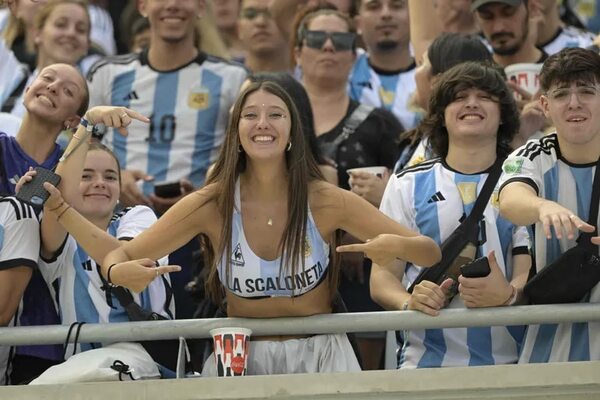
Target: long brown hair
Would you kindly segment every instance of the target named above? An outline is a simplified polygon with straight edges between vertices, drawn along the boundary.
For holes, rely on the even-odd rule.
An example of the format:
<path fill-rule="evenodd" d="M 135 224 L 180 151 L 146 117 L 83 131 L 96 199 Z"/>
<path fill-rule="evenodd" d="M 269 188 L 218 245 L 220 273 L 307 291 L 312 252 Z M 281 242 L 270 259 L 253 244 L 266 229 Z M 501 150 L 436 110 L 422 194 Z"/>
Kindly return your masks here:
<path fill-rule="evenodd" d="M 246 168 L 246 154 L 241 146 L 238 131 L 241 111 L 249 94 L 262 90 L 272 94 L 284 101 L 290 113 L 291 122 L 290 137 L 291 147 L 285 154 L 288 177 L 288 217 L 283 235 L 277 248 L 281 251 L 280 274 L 284 270 L 283 266 L 291 267 L 291 273 L 295 274 L 299 269 L 299 260 L 304 271 L 304 256 L 306 248 L 306 235 L 308 211 L 308 186 L 311 181 L 323 179 L 317 164 L 311 153 L 307 151 L 298 110 L 289 95 L 276 83 L 272 81 L 252 82 L 239 96 L 232 111 L 224 143 L 213 171 L 205 184 L 215 184 L 216 191 L 214 199 L 223 219 L 223 227 L 221 231 L 219 248 L 214 249 L 210 243 L 205 242 L 205 249 L 208 263 L 211 267 L 206 284 L 206 291 L 216 303 L 220 304 L 224 293 L 218 275 L 218 265 L 224 256 L 227 261 L 232 251 L 232 223 L 234 208 L 235 185 L 239 176 Z M 229 282 L 231 264 L 227 263 L 225 282 Z"/>

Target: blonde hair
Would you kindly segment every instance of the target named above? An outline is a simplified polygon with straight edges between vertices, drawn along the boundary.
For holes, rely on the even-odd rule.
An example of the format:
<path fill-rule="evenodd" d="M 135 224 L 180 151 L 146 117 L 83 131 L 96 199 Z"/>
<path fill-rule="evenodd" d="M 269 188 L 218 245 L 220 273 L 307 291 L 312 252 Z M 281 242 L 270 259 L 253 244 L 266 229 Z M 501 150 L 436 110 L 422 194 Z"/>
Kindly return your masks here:
<path fill-rule="evenodd" d="M 34 19 L 34 26 L 39 33 L 43 28 L 55 9 L 59 6 L 65 4 L 71 4 L 80 6 L 83 9 L 88 21 L 88 40 L 90 39 L 91 25 L 91 18 L 88 9 L 88 0 L 49 0 L 37 13 Z"/>
<path fill-rule="evenodd" d="M 52 13 L 56 6 L 63 4 L 71 4 L 80 5 L 84 10 L 89 22 L 89 27 L 91 31 L 91 19 L 87 8 L 88 4 L 88 0 L 50 0 L 40 8 L 33 20 L 33 24 L 37 31 L 41 31 L 48 18 Z M 17 38 L 24 36 L 26 32 L 26 28 L 23 20 L 18 18 L 11 12 L 8 22 L 3 34 L 3 37 L 6 44 L 7 48 L 11 48 Z M 32 45 L 26 41 L 27 49 L 28 52 L 32 53 L 36 50 Z M 89 30 L 88 32 L 88 39 L 89 37 Z"/>
<path fill-rule="evenodd" d="M 5 42 L 7 48 L 11 48 L 17 38 L 23 36 L 25 32 L 25 26 L 23 21 L 19 19 L 11 13 L 9 16 L 8 21 L 3 33 L 3 38 Z"/>

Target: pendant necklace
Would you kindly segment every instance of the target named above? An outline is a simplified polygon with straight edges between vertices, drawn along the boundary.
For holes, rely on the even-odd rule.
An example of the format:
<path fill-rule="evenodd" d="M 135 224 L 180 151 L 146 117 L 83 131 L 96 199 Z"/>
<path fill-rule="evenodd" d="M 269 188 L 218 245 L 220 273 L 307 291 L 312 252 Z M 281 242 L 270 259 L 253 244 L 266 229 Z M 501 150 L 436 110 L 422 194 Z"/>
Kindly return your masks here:
<path fill-rule="evenodd" d="M 273 222 L 271 217 L 269 217 L 267 223 L 268 226 L 273 226 Z"/>

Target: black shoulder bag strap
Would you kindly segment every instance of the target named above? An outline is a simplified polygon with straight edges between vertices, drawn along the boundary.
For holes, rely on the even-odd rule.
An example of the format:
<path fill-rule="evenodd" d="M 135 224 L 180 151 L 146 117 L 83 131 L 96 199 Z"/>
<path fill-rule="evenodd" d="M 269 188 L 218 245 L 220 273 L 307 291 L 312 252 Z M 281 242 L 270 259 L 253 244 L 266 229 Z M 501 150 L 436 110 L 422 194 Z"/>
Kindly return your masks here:
<path fill-rule="evenodd" d="M 424 280 L 436 282 L 441 279 L 465 246 L 470 242 L 476 243 L 479 232 L 478 224 L 488 203 L 490 197 L 497 183 L 502 171 L 502 160 L 497 159 L 490 171 L 488 176 L 471 212 L 444 242 L 441 246 L 442 257 L 440 263 L 428 268 L 423 268 L 415 280 L 408 289 L 408 293 L 412 293 L 414 287 Z"/>
<path fill-rule="evenodd" d="M 598 255 L 598 247 L 591 243 L 591 237 L 598 235 L 598 228 L 597 223 L 600 200 L 600 157 L 596 163 L 596 164 L 596 165 L 592 187 L 592 191 L 589 210 L 588 224 L 589 224 L 595 227 L 594 232 L 581 232 L 577 240 L 578 245 L 589 248 L 595 248 L 594 253 Z"/>
<path fill-rule="evenodd" d="M 19 84 L 8 97 L 2 105 L 0 112 L 10 113 L 15 106 L 15 104 L 23 91 L 24 90 L 28 80 L 28 76 L 26 74 Z"/>
<path fill-rule="evenodd" d="M 157 363 L 173 371 L 177 371 L 177 362 L 179 347 L 179 340 L 149 340 L 139 342 L 153 359 Z M 114 286 L 109 289 L 115 296 L 126 311 L 131 322 L 132 321 L 166 320 L 168 319 L 155 312 L 143 308 L 135 302 L 130 292 L 124 288 L 119 286 Z M 165 285 L 165 289 L 167 292 L 165 304 L 165 310 L 168 310 L 168 305 L 172 298 L 172 293 L 165 276 L 161 276 Z"/>
<path fill-rule="evenodd" d="M 357 108 L 346 119 L 342 129 L 342 133 L 331 142 L 320 143 L 320 147 L 322 155 L 333 160 L 336 156 L 338 147 L 343 141 L 347 140 L 366 119 L 374 109 L 375 107 L 363 104 L 359 104 Z"/>

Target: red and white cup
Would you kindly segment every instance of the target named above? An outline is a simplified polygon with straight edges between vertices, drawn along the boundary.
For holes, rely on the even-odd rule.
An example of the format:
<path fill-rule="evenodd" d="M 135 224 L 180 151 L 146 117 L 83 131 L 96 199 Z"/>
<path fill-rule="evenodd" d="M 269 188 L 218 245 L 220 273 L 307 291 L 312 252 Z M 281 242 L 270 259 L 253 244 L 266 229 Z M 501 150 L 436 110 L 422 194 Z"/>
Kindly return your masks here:
<path fill-rule="evenodd" d="M 214 354 L 217 376 L 244 376 L 247 372 L 247 365 L 250 337 L 252 333 L 250 329 L 238 327 L 221 328 L 213 329 L 209 331 L 213 339 Z"/>
<path fill-rule="evenodd" d="M 542 64 L 538 63 L 517 63 L 505 67 L 505 72 L 508 79 L 527 91 L 532 96 L 536 94 L 540 87 L 539 76 Z M 520 94 L 515 93 L 515 98 L 520 101 L 521 97 Z"/>

